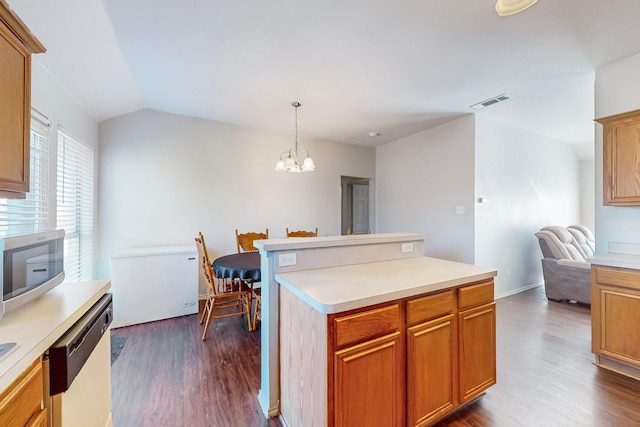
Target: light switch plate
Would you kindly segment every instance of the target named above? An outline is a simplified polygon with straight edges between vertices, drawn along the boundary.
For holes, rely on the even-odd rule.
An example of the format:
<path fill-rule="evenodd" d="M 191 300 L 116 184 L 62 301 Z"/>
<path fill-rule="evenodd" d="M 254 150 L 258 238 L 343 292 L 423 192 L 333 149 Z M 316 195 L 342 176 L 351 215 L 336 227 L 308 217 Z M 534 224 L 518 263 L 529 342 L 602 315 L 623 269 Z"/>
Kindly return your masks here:
<path fill-rule="evenodd" d="M 409 253 L 413 252 L 413 243 L 403 243 L 402 246 L 402 253 Z"/>
<path fill-rule="evenodd" d="M 296 253 L 288 253 L 286 254 L 279 254 L 278 257 L 278 266 L 282 267 L 287 266 L 291 266 L 296 265 Z"/>

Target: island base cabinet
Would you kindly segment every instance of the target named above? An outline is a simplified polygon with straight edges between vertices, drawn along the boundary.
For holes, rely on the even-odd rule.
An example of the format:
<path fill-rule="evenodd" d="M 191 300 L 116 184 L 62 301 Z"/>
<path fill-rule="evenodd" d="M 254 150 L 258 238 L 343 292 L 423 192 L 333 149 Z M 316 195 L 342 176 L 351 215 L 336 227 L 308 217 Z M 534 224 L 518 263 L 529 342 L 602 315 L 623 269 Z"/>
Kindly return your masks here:
<path fill-rule="evenodd" d="M 496 382 L 496 354 L 495 331 L 496 319 L 495 302 L 459 313 L 459 346 L 460 404 L 471 401 Z"/>
<path fill-rule="evenodd" d="M 408 328 L 407 333 L 407 406 L 408 426 L 422 427 L 426 426 L 454 409 L 455 405 L 455 351 L 454 347 L 455 339 L 455 319 L 453 315 L 448 316 Z"/>
<path fill-rule="evenodd" d="M 398 368 L 401 364 L 400 331 L 335 352 L 334 383 L 335 427 L 399 426 L 403 426 L 403 415 L 402 401 L 403 391 L 402 378 Z"/>
<path fill-rule="evenodd" d="M 280 287 L 280 416 L 288 427 L 366 427 L 373 426 L 396 427 L 406 426 L 421 427 L 431 425 L 478 396 L 496 382 L 495 307 L 493 300 L 493 280 L 471 283 L 459 287 L 333 314 L 321 314 L 284 287 Z"/>

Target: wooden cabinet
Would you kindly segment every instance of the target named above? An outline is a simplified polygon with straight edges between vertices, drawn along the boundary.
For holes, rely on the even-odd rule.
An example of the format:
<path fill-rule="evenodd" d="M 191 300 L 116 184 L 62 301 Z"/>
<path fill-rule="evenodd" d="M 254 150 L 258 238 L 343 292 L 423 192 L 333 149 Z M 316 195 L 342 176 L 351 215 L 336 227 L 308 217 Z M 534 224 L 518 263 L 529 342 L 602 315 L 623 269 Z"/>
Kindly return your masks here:
<path fill-rule="evenodd" d="M 342 313 L 323 315 L 311 308 L 284 287 L 280 292 L 281 338 L 280 349 L 281 415 L 288 426 L 313 425 L 334 427 L 383 426 L 428 426 L 479 396 L 496 381 L 495 305 L 493 301 L 493 280 L 488 280 L 455 288 Z M 302 323 L 308 332 L 303 334 L 299 328 Z M 317 372 L 326 368 L 326 378 Z M 322 354 L 327 355 L 326 362 L 322 362 Z"/>
<path fill-rule="evenodd" d="M 596 365 L 636 378 L 640 380 L 640 335 L 637 331 L 640 324 L 640 271 L 636 270 L 592 265 L 592 302 L 591 306 L 592 318 L 592 350 L 596 358 Z"/>
<path fill-rule="evenodd" d="M 496 383 L 496 354 L 495 331 L 495 302 L 459 313 L 459 349 L 460 403 L 465 403 L 475 398 L 492 385 Z"/>
<path fill-rule="evenodd" d="M 492 280 L 459 289 L 458 309 L 459 329 L 459 397 L 460 403 L 465 403 L 475 398 L 496 382 L 496 323 L 494 296 L 494 285 Z"/>
<path fill-rule="evenodd" d="M 625 113 L 595 120 L 603 125 L 603 204 L 614 206 L 640 206 L 640 109 Z"/>
<path fill-rule="evenodd" d="M 43 380 L 42 365 L 40 359 L 38 359 L 13 382 L 0 396 L 0 426 L 15 427 L 30 426 L 45 426 L 47 423 L 47 410 L 42 408 L 43 396 Z"/>
<path fill-rule="evenodd" d="M 401 426 L 403 422 L 403 373 L 400 368 L 404 364 L 400 361 L 403 356 L 400 343 L 400 331 L 336 351 L 334 355 L 334 374 L 333 389 L 334 413 L 334 427 L 376 426 Z"/>
<path fill-rule="evenodd" d="M 31 102 L 31 54 L 45 52 L 44 48 L 17 16 L 7 5 L 4 0 L 0 0 L 0 69 L 0 136 L 0 197 L 22 198 L 29 189 L 29 161 Z"/>
<path fill-rule="evenodd" d="M 334 408 L 332 419 L 334 427 L 349 427 L 378 425 L 403 426 L 404 414 L 404 353 L 401 342 L 401 308 L 399 304 L 392 304 L 386 306 L 348 315 L 342 315 L 333 319 L 333 330 L 335 338 L 333 345 L 333 375 L 331 379 L 333 393 L 328 397 Z"/>

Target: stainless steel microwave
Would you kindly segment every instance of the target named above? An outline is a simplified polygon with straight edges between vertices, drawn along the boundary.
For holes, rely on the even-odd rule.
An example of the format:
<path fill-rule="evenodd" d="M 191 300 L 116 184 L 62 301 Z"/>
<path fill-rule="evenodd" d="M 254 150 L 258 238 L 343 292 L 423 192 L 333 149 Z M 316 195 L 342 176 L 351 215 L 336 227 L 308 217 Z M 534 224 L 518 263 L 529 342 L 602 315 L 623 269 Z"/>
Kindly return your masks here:
<path fill-rule="evenodd" d="M 0 309 L 0 319 L 5 315 L 36 299 L 59 284 L 64 280 L 64 265 L 63 261 L 64 247 L 64 230 L 52 230 L 6 237 L 0 239 L 0 251 L 2 255 L 2 262 L 0 266 L 0 288 L 2 288 L 2 305 Z"/>

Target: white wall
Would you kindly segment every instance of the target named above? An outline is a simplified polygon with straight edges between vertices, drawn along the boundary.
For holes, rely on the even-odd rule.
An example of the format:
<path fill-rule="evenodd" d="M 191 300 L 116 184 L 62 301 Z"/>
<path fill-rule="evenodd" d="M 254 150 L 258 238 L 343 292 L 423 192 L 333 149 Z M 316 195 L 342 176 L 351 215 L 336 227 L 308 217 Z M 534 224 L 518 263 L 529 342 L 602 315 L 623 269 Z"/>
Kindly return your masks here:
<path fill-rule="evenodd" d="M 295 174 L 274 172 L 273 168 L 279 155 L 293 146 L 295 136 L 151 110 L 141 110 L 100 123 L 100 188 L 99 211 L 100 251 L 100 277 L 108 277 L 108 255 L 118 249 L 135 247 L 191 244 L 198 231 L 202 231 L 212 256 L 236 252 L 234 229 L 242 231 L 259 231 L 269 227 L 269 237 L 285 237 L 285 228 L 308 229 L 318 227 L 320 235 L 340 235 L 341 215 L 341 175 L 374 178 L 375 150 L 371 148 L 299 137 L 299 149 L 309 149 L 316 164 L 316 172 Z"/>
<path fill-rule="evenodd" d="M 640 207 L 621 207 L 603 206 L 602 146 L 602 125 L 597 123 L 595 133 L 596 148 L 595 163 L 595 184 L 596 188 L 595 207 L 595 226 L 596 254 L 607 254 L 609 242 L 640 243 Z M 640 55 L 636 55 L 601 68 L 596 71 L 595 100 L 596 117 L 601 118 L 633 110 L 640 109 Z"/>
<path fill-rule="evenodd" d="M 591 230 L 595 230 L 595 160 L 592 158 L 580 160 L 580 212 L 581 224 L 587 227 Z"/>
<path fill-rule="evenodd" d="M 50 174 L 51 190 L 49 196 L 49 222 L 54 228 L 56 221 L 56 194 L 55 187 L 57 168 L 56 156 L 57 150 L 57 134 L 58 126 L 62 126 L 66 132 L 80 142 L 94 149 L 96 171 L 98 166 L 97 151 L 99 139 L 98 123 L 67 89 L 38 61 L 38 55 L 34 55 L 32 62 L 32 74 L 31 103 L 33 107 L 48 118 L 51 124 L 50 131 Z M 97 218 L 95 218 L 94 230 L 97 230 Z M 94 238 L 94 245 L 97 245 L 97 234 Z M 95 189 L 97 194 L 97 176 Z M 97 195 L 94 205 L 97 206 Z M 95 206 L 93 212 L 97 212 Z"/>
<path fill-rule="evenodd" d="M 478 114 L 476 124 L 476 198 L 486 198 L 486 203 L 476 203 L 475 264 L 498 268 L 498 274 L 495 281 L 496 296 L 505 296 L 542 283 L 541 252 L 534 233 L 546 225 L 568 225 L 580 222 L 579 196 L 580 190 L 580 163 L 572 148 L 565 143 L 485 118 Z"/>
<path fill-rule="evenodd" d="M 376 232 L 412 232 L 426 234 L 430 236 L 425 242 L 425 255 L 461 262 L 474 263 L 474 137 L 475 127 L 473 115 L 468 115 L 436 127 L 378 147 L 376 151 Z M 456 206 L 465 206 L 465 215 L 456 215 Z"/>

